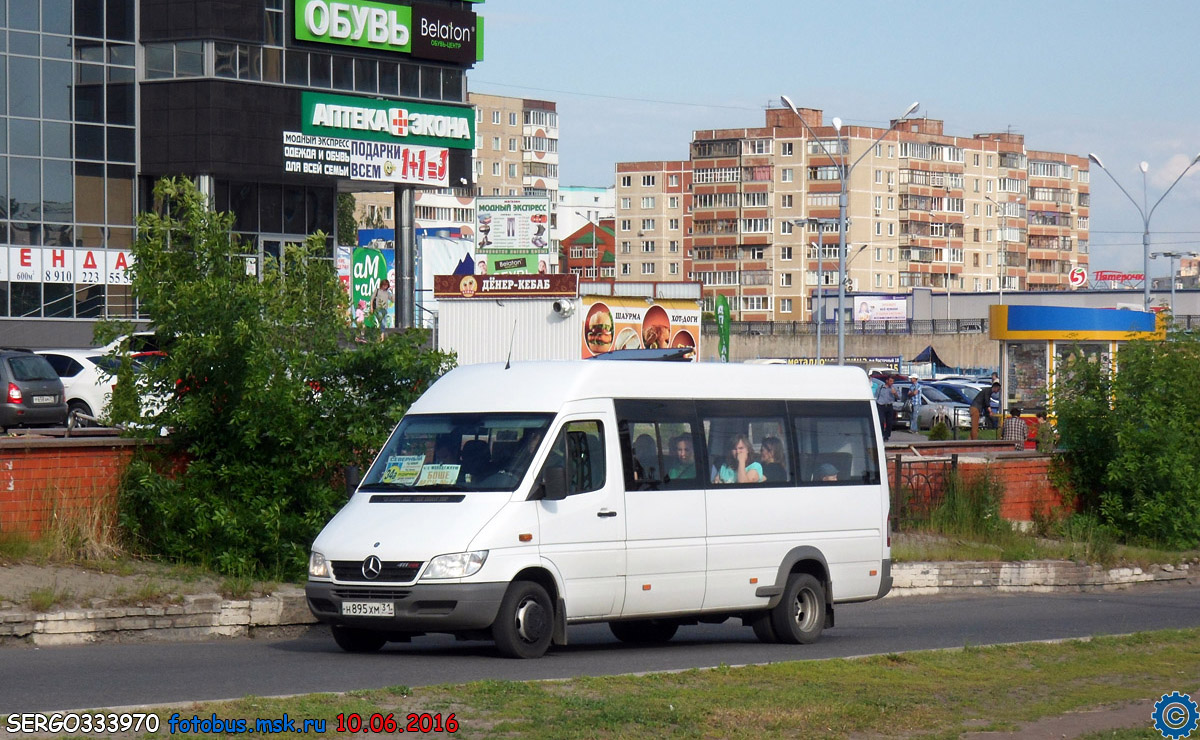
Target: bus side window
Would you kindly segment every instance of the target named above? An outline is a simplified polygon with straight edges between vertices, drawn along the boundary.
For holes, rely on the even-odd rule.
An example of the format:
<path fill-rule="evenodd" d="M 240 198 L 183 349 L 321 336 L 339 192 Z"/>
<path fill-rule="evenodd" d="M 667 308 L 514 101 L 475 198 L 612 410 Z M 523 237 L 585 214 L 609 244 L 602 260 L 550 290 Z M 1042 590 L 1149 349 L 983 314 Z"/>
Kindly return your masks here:
<path fill-rule="evenodd" d="M 606 478 L 603 425 L 598 421 L 573 421 L 567 423 L 560 432 L 551 449 L 543 469 L 564 468 L 568 496 L 598 490 L 604 486 Z"/>

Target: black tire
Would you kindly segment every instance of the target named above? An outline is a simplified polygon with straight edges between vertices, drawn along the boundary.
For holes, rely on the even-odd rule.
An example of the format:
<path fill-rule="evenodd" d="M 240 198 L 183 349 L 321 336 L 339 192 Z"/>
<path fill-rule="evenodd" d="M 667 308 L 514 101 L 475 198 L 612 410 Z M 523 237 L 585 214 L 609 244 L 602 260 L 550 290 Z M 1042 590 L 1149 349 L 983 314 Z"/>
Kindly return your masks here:
<path fill-rule="evenodd" d="M 552 601 L 543 587 L 531 581 L 517 581 L 510 585 L 501 603 L 496 619 L 491 628 L 493 638 L 500 653 L 506 657 L 527 659 L 538 658 L 545 654 L 552 639 L 554 627 L 554 609 Z"/>
<path fill-rule="evenodd" d="M 338 625 L 332 625 L 331 630 L 334 639 L 338 646 L 348 653 L 368 653 L 378 651 L 387 641 L 386 636 L 381 633 Z"/>
<path fill-rule="evenodd" d="M 823 586 L 814 576 L 803 573 L 793 573 L 789 577 L 782 597 L 778 605 L 771 610 L 771 621 L 778 641 L 789 644 L 811 644 L 819 638 L 825 624 L 825 595 Z"/>
<path fill-rule="evenodd" d="M 772 624 L 771 611 L 763 611 L 754 619 L 750 623 L 754 633 L 761 643 L 774 644 L 780 642 Z"/>
<path fill-rule="evenodd" d="M 68 424 L 72 417 L 77 411 L 88 416 L 93 416 L 92 408 L 85 402 L 77 399 L 69 402 L 68 407 Z M 75 425 L 79 427 L 88 427 L 96 425 L 91 420 L 83 418 L 76 418 Z"/>
<path fill-rule="evenodd" d="M 673 621 L 653 620 L 635 620 L 631 621 L 615 621 L 608 624 L 613 635 L 622 642 L 636 644 L 660 643 L 669 641 L 677 632 L 679 624 Z"/>

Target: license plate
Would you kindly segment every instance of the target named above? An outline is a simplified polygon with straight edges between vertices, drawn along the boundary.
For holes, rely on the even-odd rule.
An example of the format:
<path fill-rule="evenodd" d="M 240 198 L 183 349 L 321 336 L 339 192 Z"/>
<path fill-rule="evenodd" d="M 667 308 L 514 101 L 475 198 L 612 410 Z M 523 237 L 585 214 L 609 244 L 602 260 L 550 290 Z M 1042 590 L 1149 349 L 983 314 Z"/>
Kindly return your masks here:
<path fill-rule="evenodd" d="M 346 616 L 389 617 L 394 617 L 394 603 L 390 602 L 365 602 L 347 601 L 342 603 L 341 608 L 341 615 Z"/>
<path fill-rule="evenodd" d="M 34 404 L 52 404 L 56 401 L 56 396 L 33 396 L 32 400 Z"/>

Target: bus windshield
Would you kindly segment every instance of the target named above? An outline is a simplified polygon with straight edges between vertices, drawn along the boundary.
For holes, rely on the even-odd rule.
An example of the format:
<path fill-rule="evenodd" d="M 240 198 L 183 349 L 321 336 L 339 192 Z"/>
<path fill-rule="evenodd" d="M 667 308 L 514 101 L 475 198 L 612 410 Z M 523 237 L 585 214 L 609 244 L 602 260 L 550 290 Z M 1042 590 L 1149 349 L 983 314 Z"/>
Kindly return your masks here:
<path fill-rule="evenodd" d="M 523 478 L 553 418 L 553 414 L 513 413 L 487 413 L 483 414 L 434 414 L 405 416 L 364 478 L 359 490 L 374 492 L 412 491 L 417 493 L 440 491 L 513 491 Z"/>

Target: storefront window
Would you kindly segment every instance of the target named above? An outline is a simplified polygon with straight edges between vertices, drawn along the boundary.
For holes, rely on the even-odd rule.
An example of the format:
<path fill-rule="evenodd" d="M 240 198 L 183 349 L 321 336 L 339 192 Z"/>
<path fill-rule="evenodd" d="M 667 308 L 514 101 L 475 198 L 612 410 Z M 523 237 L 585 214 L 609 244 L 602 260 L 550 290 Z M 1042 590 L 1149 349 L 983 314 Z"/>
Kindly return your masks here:
<path fill-rule="evenodd" d="M 1002 384 L 1002 393 L 1006 394 L 1009 407 L 1017 406 L 1024 410 L 1032 411 L 1045 409 L 1047 405 L 1048 353 L 1048 343 L 1044 341 L 1007 343 L 1007 375 Z"/>

